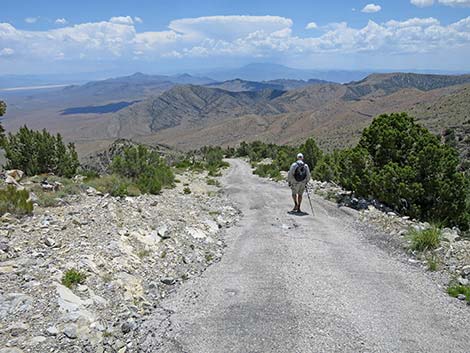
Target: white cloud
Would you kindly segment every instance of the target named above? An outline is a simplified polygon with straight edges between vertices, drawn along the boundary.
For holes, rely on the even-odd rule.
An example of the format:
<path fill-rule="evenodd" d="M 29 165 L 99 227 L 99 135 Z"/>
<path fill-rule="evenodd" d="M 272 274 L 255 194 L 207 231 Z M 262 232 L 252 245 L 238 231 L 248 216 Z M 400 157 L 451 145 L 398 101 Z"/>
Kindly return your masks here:
<path fill-rule="evenodd" d="M 361 12 L 366 13 L 375 13 L 381 11 L 381 9 L 382 9 L 380 5 L 378 5 L 371 3 L 372 4 L 367 4 L 361 11 Z"/>
<path fill-rule="evenodd" d="M 470 7 L 470 0 L 437 0 L 438 3 L 446 6 L 459 7 Z M 418 7 L 426 7 L 431 6 L 436 2 L 433 0 L 410 0 L 411 4 L 412 4 Z"/>
<path fill-rule="evenodd" d="M 440 3 L 444 5 L 458 7 L 456 6 L 466 7 L 470 7 L 470 0 L 439 0 L 439 4 Z"/>
<path fill-rule="evenodd" d="M 315 22 L 311 22 L 307 24 L 305 28 L 306 29 L 317 29 L 318 27 L 318 26 Z"/>
<path fill-rule="evenodd" d="M 134 22 L 137 23 L 143 23 L 143 21 L 141 17 L 135 16 L 134 18 Z"/>
<path fill-rule="evenodd" d="M 411 0 L 410 3 L 418 7 L 425 7 L 432 6 L 434 4 L 434 0 Z"/>
<path fill-rule="evenodd" d="M 39 18 L 37 17 L 28 17 L 24 19 L 25 22 L 29 24 L 32 24 L 37 22 Z"/>
<path fill-rule="evenodd" d="M 182 33 L 188 38 L 194 39 L 199 38 L 206 38 L 230 40 L 246 36 L 259 31 L 266 33 L 270 33 L 291 27 L 293 23 L 291 19 L 275 16 L 207 16 L 209 17 L 190 18 L 180 19 L 171 21 L 169 25 L 170 29 L 178 33 Z"/>
<path fill-rule="evenodd" d="M 286 58 L 303 55 L 369 53 L 384 55 L 415 53 L 441 53 L 449 49 L 458 49 L 470 57 L 470 17 L 448 25 L 444 25 L 434 18 L 413 18 L 402 21 L 391 20 L 385 23 L 370 21 L 363 27 L 352 27 L 345 22 L 331 24 L 319 28 L 318 34 L 301 37 L 293 33 L 291 19 L 277 16 L 219 16 L 179 19 L 170 22 L 167 30 L 157 31 L 137 32 L 133 23 L 137 21 L 129 16 L 113 17 L 108 21 L 78 24 L 44 31 L 30 31 L 20 30 L 7 23 L 0 23 L 0 43 L 2 43 L 2 60 L 7 60 L 8 55 L 14 54 L 15 60 L 20 59 L 33 62 L 38 59 L 48 62 L 60 60 L 65 62 L 74 61 L 151 60 L 161 58 L 230 57 L 266 57 L 281 56 Z M 306 28 L 318 28 L 309 23 Z"/>
<path fill-rule="evenodd" d="M 14 54 L 14 50 L 10 48 L 2 48 L 4 49 L 0 50 L 0 56 L 10 56 Z"/>
<path fill-rule="evenodd" d="M 117 17 L 111 17 L 109 21 L 110 22 L 116 24 L 128 25 L 132 25 L 134 22 L 131 16 L 119 16 Z"/>
<path fill-rule="evenodd" d="M 399 21 L 391 20 L 387 22 L 386 23 L 387 26 L 392 27 L 412 27 L 431 26 L 435 26 L 440 25 L 440 21 L 436 19 L 431 17 L 432 18 L 413 18 L 403 21 Z"/>
<path fill-rule="evenodd" d="M 68 23 L 68 21 L 64 18 L 59 18 L 55 20 L 55 24 L 62 25 L 64 25 Z"/>

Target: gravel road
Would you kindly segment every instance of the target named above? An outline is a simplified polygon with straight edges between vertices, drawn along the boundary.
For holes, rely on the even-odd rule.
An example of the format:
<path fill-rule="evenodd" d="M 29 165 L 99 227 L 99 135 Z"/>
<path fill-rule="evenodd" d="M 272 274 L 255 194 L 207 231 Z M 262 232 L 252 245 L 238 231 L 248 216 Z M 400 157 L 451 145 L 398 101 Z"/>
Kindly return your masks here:
<path fill-rule="evenodd" d="M 470 352 L 470 308 L 450 297 L 420 269 L 399 261 L 366 240 L 354 227 L 354 216 L 319 198 L 314 198 L 315 215 L 296 216 L 286 213 L 292 208 L 290 190 L 280 184 L 268 181 L 252 175 L 249 165 L 239 160 L 230 160 L 232 167 L 222 181 L 226 191 L 237 203 L 243 214 L 242 220 L 227 232 L 227 250 L 221 261 L 208 269 L 201 277 L 188 281 L 163 303 L 165 315 L 160 312 L 148 322 L 141 349 L 150 352 L 202 353 L 327 352 L 466 352 Z M 304 202 L 303 209 L 307 211 L 308 203 Z"/>

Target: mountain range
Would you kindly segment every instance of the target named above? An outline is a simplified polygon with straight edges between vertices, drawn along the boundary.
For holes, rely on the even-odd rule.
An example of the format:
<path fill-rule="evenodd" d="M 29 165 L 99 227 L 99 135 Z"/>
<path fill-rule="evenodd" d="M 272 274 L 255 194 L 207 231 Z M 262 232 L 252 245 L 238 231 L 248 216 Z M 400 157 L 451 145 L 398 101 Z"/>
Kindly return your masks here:
<path fill-rule="evenodd" d="M 372 74 L 363 79 L 343 84 L 314 79 L 309 80 L 293 79 L 272 79 L 261 81 L 251 81 L 238 78 L 225 81 L 215 81 L 204 76 L 179 75 L 171 76 L 137 74 L 89 83 L 79 86 L 70 86 L 57 91 L 40 94 L 21 96 L 7 100 L 8 110 L 2 122 L 9 131 L 25 124 L 33 128 L 46 128 L 55 132 L 61 132 L 69 140 L 75 141 L 82 156 L 105 146 L 117 138 L 130 138 L 150 144 L 161 143 L 187 150 L 209 144 L 234 145 L 244 140 L 260 140 L 281 143 L 297 143 L 310 136 L 314 136 L 324 150 L 348 146 L 355 142 L 363 129 L 378 114 L 406 110 L 437 134 L 449 128 L 455 130 L 457 144 L 464 155 L 466 150 L 464 141 L 470 124 L 469 109 L 470 75 L 446 75 L 403 73 Z"/>

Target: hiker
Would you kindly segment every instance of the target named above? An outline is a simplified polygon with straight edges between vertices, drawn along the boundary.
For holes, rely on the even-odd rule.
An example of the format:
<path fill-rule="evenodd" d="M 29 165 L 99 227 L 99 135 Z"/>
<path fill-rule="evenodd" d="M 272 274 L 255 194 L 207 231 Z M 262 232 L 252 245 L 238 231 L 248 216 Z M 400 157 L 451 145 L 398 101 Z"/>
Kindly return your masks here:
<path fill-rule="evenodd" d="M 288 173 L 288 183 L 292 191 L 292 195 L 294 202 L 294 209 L 291 211 L 300 213 L 301 211 L 302 196 L 304 192 L 306 186 L 310 179 L 310 171 L 308 165 L 304 163 L 303 158 L 304 158 L 302 153 L 297 153 L 297 161 L 292 164 Z"/>

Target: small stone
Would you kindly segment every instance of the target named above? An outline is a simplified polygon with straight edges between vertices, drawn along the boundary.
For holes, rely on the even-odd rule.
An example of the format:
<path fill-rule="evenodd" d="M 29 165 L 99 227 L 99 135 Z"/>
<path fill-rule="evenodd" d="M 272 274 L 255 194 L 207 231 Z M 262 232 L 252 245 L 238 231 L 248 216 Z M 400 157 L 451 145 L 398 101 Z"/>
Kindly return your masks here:
<path fill-rule="evenodd" d="M 464 266 L 461 270 L 462 275 L 467 276 L 469 276 L 470 274 L 470 265 L 465 265 L 467 266 Z"/>
<path fill-rule="evenodd" d="M 119 231 L 118 229 L 118 234 L 121 236 L 129 236 L 130 234 L 128 230 L 126 229 L 120 229 Z"/>
<path fill-rule="evenodd" d="M 169 239 L 170 237 L 168 230 L 168 227 L 165 225 L 164 225 L 160 227 L 157 232 L 158 236 L 163 239 Z"/>
<path fill-rule="evenodd" d="M 467 278 L 463 278 L 461 276 L 458 280 L 459 284 L 463 286 L 467 286 L 469 284 L 469 280 Z"/>
<path fill-rule="evenodd" d="M 166 285 L 174 285 L 176 282 L 175 278 L 167 277 L 162 279 L 161 278 L 161 282 Z"/>
<path fill-rule="evenodd" d="M 118 351 L 124 347 L 125 349 L 126 343 L 121 340 L 116 340 L 114 344 L 113 343 L 113 348 Z"/>
<path fill-rule="evenodd" d="M 78 337 L 77 334 L 77 329 L 75 325 L 70 325 L 66 327 L 65 326 L 64 332 L 65 336 L 71 339 L 75 339 Z"/>
<path fill-rule="evenodd" d="M 10 247 L 9 247 L 8 243 L 4 242 L 0 242 L 0 251 L 6 252 L 5 253 L 9 251 Z"/>
<path fill-rule="evenodd" d="M 98 192 L 95 188 L 91 187 L 89 187 L 86 191 L 87 195 L 90 196 L 94 196 L 98 194 Z"/>
<path fill-rule="evenodd" d="M 49 247 L 55 247 L 56 245 L 56 241 L 53 239 L 48 237 L 44 240 L 44 244 L 48 246 Z"/>
<path fill-rule="evenodd" d="M 28 329 L 29 327 L 30 326 L 24 323 L 14 323 L 16 324 L 12 324 L 8 329 L 12 337 L 16 337 L 21 335 L 25 333 Z"/>
<path fill-rule="evenodd" d="M 457 297 L 457 299 L 461 300 L 463 300 L 461 301 L 466 300 L 466 296 L 463 294 L 459 294 Z"/>
<path fill-rule="evenodd" d="M 132 322 L 126 322 L 121 325 L 121 331 L 125 334 L 126 334 L 135 329 L 135 324 Z"/>
<path fill-rule="evenodd" d="M 42 343 L 47 340 L 47 338 L 43 336 L 35 336 L 37 337 L 33 337 L 30 342 L 31 345 L 36 345 Z"/>
<path fill-rule="evenodd" d="M 9 347 L 7 348 L 0 348 L 0 353 L 23 353 L 23 350 L 20 349 L 15 347 Z"/>
<path fill-rule="evenodd" d="M 77 287 L 77 289 L 78 291 L 83 293 L 84 292 L 88 291 L 88 286 L 79 284 Z"/>
<path fill-rule="evenodd" d="M 58 330 L 55 326 L 51 326 L 46 329 L 46 333 L 50 336 L 54 336 L 58 335 L 59 331 Z"/>

